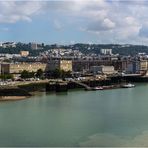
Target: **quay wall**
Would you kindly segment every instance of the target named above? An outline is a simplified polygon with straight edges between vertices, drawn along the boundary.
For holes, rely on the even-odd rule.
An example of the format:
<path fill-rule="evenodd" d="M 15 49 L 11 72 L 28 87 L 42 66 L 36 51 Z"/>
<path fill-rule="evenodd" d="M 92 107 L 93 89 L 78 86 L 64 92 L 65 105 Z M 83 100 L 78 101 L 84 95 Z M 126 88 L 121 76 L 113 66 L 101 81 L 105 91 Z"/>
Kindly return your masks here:
<path fill-rule="evenodd" d="M 0 87 L 0 96 L 31 96 L 31 92 L 40 91 L 45 91 L 50 92 L 54 91 L 58 92 L 63 91 L 69 91 L 67 90 L 72 89 L 83 88 L 84 90 L 84 86 L 82 86 L 72 81 L 53 82 L 51 83 L 47 81 L 43 83 L 37 82 L 39 83 L 32 83 L 34 82 L 27 84 L 22 84 L 17 86 L 13 86 L 9 87 L 10 86 Z M 117 85 L 122 83 L 123 82 L 148 82 L 148 77 L 140 77 L 136 76 L 132 77 L 131 76 L 125 77 L 118 76 L 114 77 L 111 77 L 105 80 L 85 80 L 81 81 L 81 83 L 82 83 L 89 86 L 89 87 L 102 86 Z"/>
<path fill-rule="evenodd" d="M 113 84 L 111 80 L 107 79 L 108 80 L 95 80 L 81 81 L 81 83 L 83 83 L 91 87 L 100 86 L 108 85 L 112 85 Z M 84 88 L 84 87 L 77 84 L 71 81 L 69 82 L 68 83 L 68 89 L 82 88 Z"/>
<path fill-rule="evenodd" d="M 27 91 L 25 89 L 21 89 L 17 87 L 15 88 L 0 88 L 0 96 L 31 96 L 31 94 Z"/>
<path fill-rule="evenodd" d="M 62 91 L 66 91 L 70 89 L 85 88 L 85 87 L 76 83 L 72 81 L 68 81 L 70 82 L 64 82 L 63 84 L 61 83 L 62 84 L 58 83 L 53 83 L 49 84 L 51 83 L 46 84 L 46 90 L 47 92 L 54 91 L 58 92 Z M 102 86 L 107 86 L 115 84 L 115 83 L 112 82 L 111 79 L 106 79 L 108 80 L 93 80 L 81 81 L 81 83 L 82 83 L 89 86 L 89 87 Z"/>
<path fill-rule="evenodd" d="M 128 83 L 128 82 L 133 82 L 133 83 L 136 82 L 137 83 L 137 82 L 148 82 L 148 77 L 140 77 L 140 76 L 128 76 L 129 77 L 115 76 L 115 77 L 111 77 L 105 80 L 96 80 L 94 79 L 94 80 L 81 81 L 81 83 L 88 85 L 89 87 L 96 87 L 96 86 L 110 86 L 110 85 L 118 85 L 122 83 L 125 83 L 125 82 Z M 72 81 L 67 82 L 67 84 L 63 85 L 63 87 L 60 88 L 58 88 L 58 91 L 57 91 L 57 86 L 58 84 L 56 83 L 49 84 L 49 83 L 46 85 L 46 91 L 48 92 L 48 91 L 57 91 L 58 92 L 58 91 L 62 91 L 62 89 L 66 88 L 66 92 L 68 89 L 77 89 L 77 88 L 84 88 L 85 87 L 76 83 Z"/>
<path fill-rule="evenodd" d="M 40 83 L 41 82 L 37 83 L 35 83 L 31 82 L 33 83 L 23 84 L 23 83 L 20 85 L 8 86 L 10 85 L 0 86 L 0 97 L 3 96 L 31 96 L 32 94 L 32 92 L 41 91 L 45 91 L 46 85 L 47 83 L 48 85 L 48 82 Z"/>
<path fill-rule="evenodd" d="M 43 83 L 32 83 L 26 84 L 22 85 L 24 84 L 17 86 L 21 89 L 24 89 L 29 92 L 40 91 L 45 91 L 46 85 L 49 83 L 47 82 Z"/>
<path fill-rule="evenodd" d="M 123 77 L 125 76 L 121 77 L 123 76 L 118 76 L 116 77 L 112 77 L 110 78 L 113 83 L 117 83 L 128 82 L 140 82 L 138 83 L 143 82 L 148 82 L 148 77 L 140 76 L 129 76 Z"/>

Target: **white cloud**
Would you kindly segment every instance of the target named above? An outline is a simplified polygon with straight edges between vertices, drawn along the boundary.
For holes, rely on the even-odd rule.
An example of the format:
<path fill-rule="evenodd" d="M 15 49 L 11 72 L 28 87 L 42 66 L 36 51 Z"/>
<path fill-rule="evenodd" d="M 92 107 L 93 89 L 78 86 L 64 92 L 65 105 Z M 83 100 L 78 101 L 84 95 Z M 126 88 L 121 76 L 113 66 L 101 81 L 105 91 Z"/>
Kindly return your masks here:
<path fill-rule="evenodd" d="M 59 20 L 55 19 L 54 21 L 54 25 L 55 29 L 61 31 L 63 28 L 63 26 Z"/>
<path fill-rule="evenodd" d="M 14 23 L 21 20 L 30 22 L 31 20 L 31 16 L 36 14 L 40 12 L 44 6 L 45 4 L 45 2 L 33 1 L 0 1 L 0 23 Z"/>
<path fill-rule="evenodd" d="M 94 38 L 97 38 L 96 34 L 98 34 L 98 40 L 101 40 L 103 42 L 107 42 L 114 41 L 115 43 L 119 42 L 124 43 L 131 41 L 136 43 L 140 39 L 146 41 L 148 37 L 148 34 L 146 22 L 148 22 L 148 14 L 147 16 L 148 8 L 148 0 L 132 0 L 128 1 L 114 0 L 73 0 L 67 1 L 69 0 L 53 1 L 55 0 L 47 1 L 43 1 L 0 1 L 0 23 L 14 23 L 20 21 L 25 21 L 29 22 L 32 21 L 32 17 L 41 13 L 49 14 L 49 17 L 52 16 L 53 23 L 56 29 L 61 30 L 66 23 L 68 23 L 73 27 L 77 27 L 74 29 L 81 28 L 80 30 L 84 32 L 85 31 L 89 34 L 89 33 L 94 34 Z M 60 17 L 60 22 L 59 20 Z M 100 37 L 101 34 L 101 39 Z"/>
<path fill-rule="evenodd" d="M 104 19 L 102 24 L 108 28 L 111 29 L 115 27 L 115 23 L 110 20 L 111 19 L 105 18 L 107 19 Z"/>
<path fill-rule="evenodd" d="M 108 31 L 113 29 L 116 25 L 114 22 L 107 18 L 104 18 L 106 19 L 95 21 L 90 23 L 86 29 L 84 29 L 84 32 L 86 30 L 87 32 L 91 32 L 98 33 L 104 31 Z"/>
<path fill-rule="evenodd" d="M 138 25 L 138 24 L 135 18 L 130 16 L 128 16 L 125 18 L 125 22 L 128 24 L 126 25 Z"/>
<path fill-rule="evenodd" d="M 137 43 L 137 42 L 140 38 L 140 43 L 142 39 L 143 40 L 145 41 L 146 39 L 139 35 L 141 28 L 145 22 L 147 19 L 148 21 L 148 16 L 146 15 L 148 10 L 148 5 L 147 6 L 144 4 L 148 4 L 148 3 L 148 2 L 144 1 L 144 0 L 140 2 L 138 1 L 128 1 L 124 2 L 118 1 L 112 1 L 108 2 L 104 0 L 104 3 L 102 8 L 94 2 L 94 9 L 98 6 L 98 10 L 96 9 L 91 10 L 87 10 L 86 16 L 85 15 L 83 16 L 84 18 L 89 15 L 89 19 L 88 24 L 82 26 L 84 32 L 85 29 L 87 32 L 94 33 L 99 35 L 98 38 L 99 38 L 101 34 L 101 39 L 103 42 L 107 42 L 112 39 L 116 43 L 120 42 L 121 43 L 125 43 L 131 41 L 133 44 L 133 42 Z M 100 16 L 97 17 L 97 13 L 98 11 L 103 12 L 104 15 Z M 85 14 L 83 12 L 80 14 Z M 93 7 L 93 3 L 92 1 L 92 5 Z"/>
<path fill-rule="evenodd" d="M 0 31 L 4 32 L 8 32 L 9 30 L 9 28 L 5 27 L 1 28 L 0 27 Z"/>
<path fill-rule="evenodd" d="M 148 13 L 148 1 L 146 0 L 132 0 L 128 1 L 112 0 L 109 1 L 105 0 L 92 0 L 90 1 L 86 0 L 82 0 L 80 1 L 73 1 L 72 5 L 68 5 L 69 9 L 63 8 L 65 9 L 60 11 L 63 12 L 64 17 L 70 16 L 69 18 L 74 20 L 73 22 L 79 21 L 78 22 L 78 27 L 82 29 L 79 29 L 84 32 L 85 31 L 92 34 L 94 33 L 94 38 L 97 38 L 96 34 L 97 36 L 98 34 L 98 40 L 105 43 L 109 42 L 120 43 L 139 43 L 143 42 L 146 43 L 148 39 L 148 30 L 146 26 L 148 26 L 148 25 L 144 25 L 148 20 L 147 11 Z M 65 7 L 67 2 L 62 2 L 65 3 Z M 62 12 L 61 15 L 62 17 Z"/>

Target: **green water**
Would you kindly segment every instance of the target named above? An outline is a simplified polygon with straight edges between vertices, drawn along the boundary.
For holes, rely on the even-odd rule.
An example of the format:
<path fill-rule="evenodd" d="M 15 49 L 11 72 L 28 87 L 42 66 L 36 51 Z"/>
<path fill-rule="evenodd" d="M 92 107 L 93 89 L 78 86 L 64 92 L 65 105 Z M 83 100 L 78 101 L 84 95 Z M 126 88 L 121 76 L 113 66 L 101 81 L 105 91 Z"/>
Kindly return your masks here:
<path fill-rule="evenodd" d="M 67 93 L 53 94 L 49 94 L 41 93 L 29 99 L 20 101 L 10 102 L 0 102 L 0 146 L 64 146 L 62 147 L 69 146 L 148 146 L 148 84 L 137 84 L 136 88 L 124 89 L 109 90 L 99 91 L 85 91 L 81 90 L 77 91 L 71 91 Z"/>

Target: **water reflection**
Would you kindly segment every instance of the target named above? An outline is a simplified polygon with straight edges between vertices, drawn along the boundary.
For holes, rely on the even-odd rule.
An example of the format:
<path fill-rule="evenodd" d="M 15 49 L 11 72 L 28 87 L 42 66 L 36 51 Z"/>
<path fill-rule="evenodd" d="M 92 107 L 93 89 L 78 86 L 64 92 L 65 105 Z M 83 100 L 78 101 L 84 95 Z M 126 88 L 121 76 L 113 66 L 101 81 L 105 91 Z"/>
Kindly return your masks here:
<path fill-rule="evenodd" d="M 61 96 L 68 95 L 68 92 L 57 92 L 55 93 L 57 96 Z"/>
<path fill-rule="evenodd" d="M 85 90 L 70 91 L 62 93 L 41 93 L 34 96 L 28 99 L 20 101 L 12 102 L 0 103 L 0 146 L 43 146 L 64 146 L 84 146 L 88 147 L 97 146 L 110 146 L 115 147 L 124 146 L 148 146 L 148 117 L 148 85 L 136 85 L 135 89 L 123 89 L 100 91 L 83 91 Z"/>
<path fill-rule="evenodd" d="M 134 137 L 124 137 L 111 134 L 108 133 L 100 134 L 93 135 L 87 138 L 89 139 L 85 141 L 80 143 L 79 146 L 88 147 L 101 147 L 99 146 L 106 147 L 148 147 L 148 131 L 144 131 L 144 132 Z"/>

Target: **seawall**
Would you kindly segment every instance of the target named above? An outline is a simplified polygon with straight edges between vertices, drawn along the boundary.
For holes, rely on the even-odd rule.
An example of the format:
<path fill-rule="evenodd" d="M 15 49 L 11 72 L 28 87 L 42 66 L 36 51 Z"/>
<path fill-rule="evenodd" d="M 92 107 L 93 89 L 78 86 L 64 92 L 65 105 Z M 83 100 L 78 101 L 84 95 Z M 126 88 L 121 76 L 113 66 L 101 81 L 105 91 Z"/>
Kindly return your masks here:
<path fill-rule="evenodd" d="M 29 92 L 24 89 L 21 89 L 17 87 L 13 87 L 15 88 L 0 88 L 0 96 L 31 96 Z"/>

